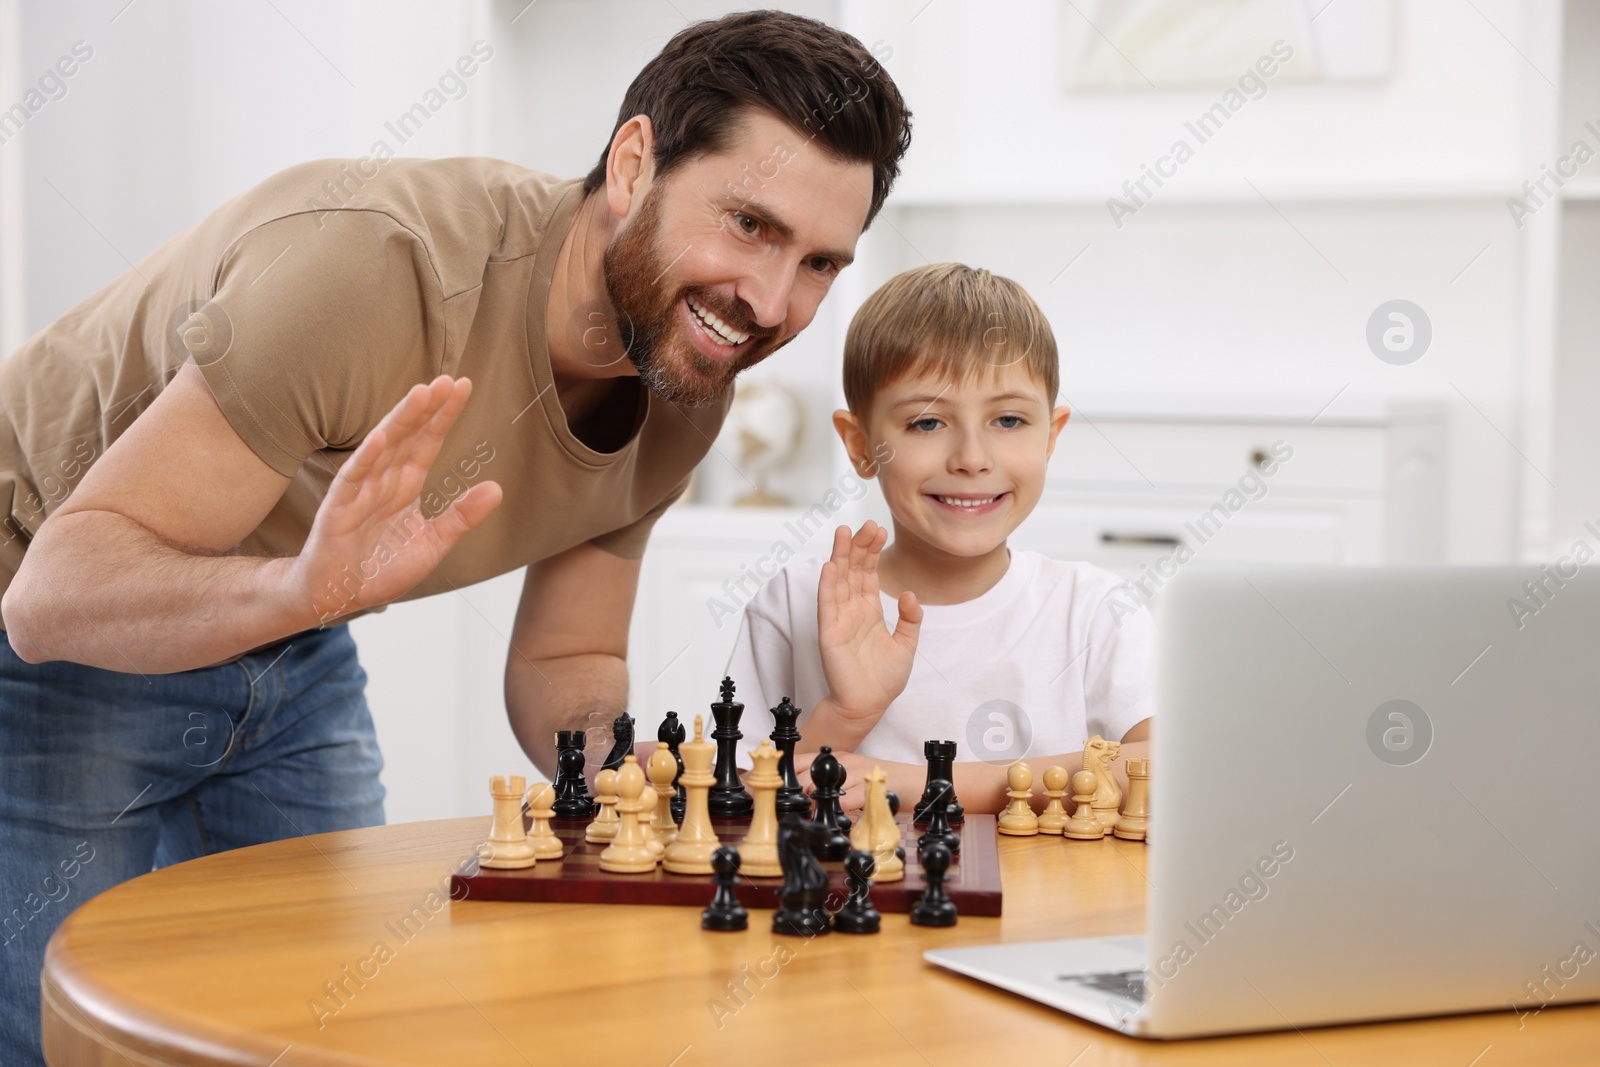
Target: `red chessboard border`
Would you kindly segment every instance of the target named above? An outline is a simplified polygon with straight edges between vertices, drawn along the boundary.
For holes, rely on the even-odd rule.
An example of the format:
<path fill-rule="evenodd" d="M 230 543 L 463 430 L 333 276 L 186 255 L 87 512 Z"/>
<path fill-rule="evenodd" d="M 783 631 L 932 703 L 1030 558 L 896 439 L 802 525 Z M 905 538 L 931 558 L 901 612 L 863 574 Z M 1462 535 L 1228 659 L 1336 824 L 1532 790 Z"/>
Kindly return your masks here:
<path fill-rule="evenodd" d="M 539 861 L 534 867 L 517 870 L 478 869 L 478 873 L 452 875 L 452 898 L 457 900 L 707 906 L 714 892 L 713 875 L 678 875 L 660 869 L 643 874 L 617 874 L 598 870 L 598 856 L 606 845 L 589 843 L 583 838 L 589 820 L 552 820 L 552 828 L 568 850 L 562 861 Z M 1002 907 L 995 815 L 968 814 L 958 829 L 961 847 L 947 874 L 946 889 L 961 915 L 1000 916 Z M 926 887 L 916 855 L 916 840 L 921 831 L 912 827 L 910 812 L 897 816 L 907 854 L 905 878 L 898 882 L 872 885 L 871 898 L 874 905 L 882 913 L 908 913 Z M 740 876 L 734 892 L 746 908 L 776 908 L 782 879 Z M 829 878 L 830 907 L 836 909 L 848 896 L 842 862 L 823 862 Z M 737 847 L 750 820 L 712 819 L 713 827 L 724 843 Z"/>

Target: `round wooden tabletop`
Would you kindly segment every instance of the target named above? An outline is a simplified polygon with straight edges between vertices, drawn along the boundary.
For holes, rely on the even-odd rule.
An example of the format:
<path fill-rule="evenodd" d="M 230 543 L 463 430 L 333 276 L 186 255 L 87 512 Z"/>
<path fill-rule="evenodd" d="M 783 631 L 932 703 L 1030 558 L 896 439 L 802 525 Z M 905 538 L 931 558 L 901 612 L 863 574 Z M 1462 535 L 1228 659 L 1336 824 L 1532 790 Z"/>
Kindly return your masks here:
<path fill-rule="evenodd" d="M 399 825 L 300 838 L 210 856 L 144 875 L 86 902 L 57 930 L 43 975 L 45 1051 L 51 1065 L 409 1065 L 626 1063 L 658 1067 L 704 1064 L 982 1064 L 1003 1053 L 1008 1062 L 1081 1066 L 1159 1063 L 1309 1065 L 1432 1063 L 1479 1067 L 1590 1062 L 1600 1044 L 1600 1006 L 1562 1008 L 1518 1019 L 1511 1012 L 1171 1043 L 1130 1039 L 925 963 L 923 950 L 949 945 L 1140 933 L 1143 925 L 1145 847 L 1122 841 L 1067 843 L 1056 837 L 1004 838 L 998 842 L 1006 907 L 1002 918 L 967 917 L 943 931 L 909 926 L 904 915 L 886 915 L 880 935 L 797 938 L 772 935 L 768 912 L 756 911 L 745 933 L 703 933 L 696 908 L 448 901 L 448 880 L 487 832 L 487 817 Z"/>

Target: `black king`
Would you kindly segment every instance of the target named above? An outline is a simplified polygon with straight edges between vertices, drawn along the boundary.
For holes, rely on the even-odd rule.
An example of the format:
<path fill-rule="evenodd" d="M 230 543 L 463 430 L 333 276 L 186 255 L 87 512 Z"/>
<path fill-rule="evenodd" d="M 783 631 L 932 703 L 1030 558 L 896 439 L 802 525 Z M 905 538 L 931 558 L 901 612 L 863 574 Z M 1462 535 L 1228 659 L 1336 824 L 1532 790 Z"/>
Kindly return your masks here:
<path fill-rule="evenodd" d="M 735 685 L 730 677 L 723 677 L 720 688 L 721 700 L 710 705 L 715 724 L 710 738 L 718 744 L 715 772 L 716 783 L 710 787 L 708 801 L 709 814 L 713 817 L 750 817 L 753 813 L 753 799 L 745 789 L 739 775 L 737 764 L 737 743 L 743 736 L 738 727 L 745 705 L 734 700 Z"/>

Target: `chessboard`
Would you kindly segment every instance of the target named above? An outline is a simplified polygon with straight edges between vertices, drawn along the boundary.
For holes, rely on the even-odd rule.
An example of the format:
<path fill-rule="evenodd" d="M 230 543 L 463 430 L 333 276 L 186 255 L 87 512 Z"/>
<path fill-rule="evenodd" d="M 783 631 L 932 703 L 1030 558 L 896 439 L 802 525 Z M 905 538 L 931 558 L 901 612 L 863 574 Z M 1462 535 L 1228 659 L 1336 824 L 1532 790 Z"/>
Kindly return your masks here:
<path fill-rule="evenodd" d="M 566 850 L 562 860 L 540 860 L 532 867 L 520 869 L 477 868 L 476 873 L 457 872 L 451 879 L 452 899 L 500 901 L 707 906 L 715 891 L 713 875 L 678 875 L 660 869 L 640 874 L 616 874 L 599 870 L 598 857 L 608 843 L 589 843 L 584 839 L 589 820 L 552 819 L 551 826 Z M 960 848 L 947 874 L 946 890 L 962 916 L 1001 916 L 1002 902 L 995 815 L 969 814 L 955 829 L 960 835 Z M 916 841 L 922 829 L 913 827 L 911 813 L 897 815 L 906 852 L 905 875 L 901 881 L 872 884 L 871 903 L 882 913 L 908 913 L 927 887 L 916 859 Z M 777 908 L 782 877 L 739 876 L 734 892 L 746 908 Z M 750 823 L 748 819 L 711 819 L 721 843 L 736 849 Z M 842 862 L 822 862 L 828 874 L 830 909 L 848 897 Z"/>

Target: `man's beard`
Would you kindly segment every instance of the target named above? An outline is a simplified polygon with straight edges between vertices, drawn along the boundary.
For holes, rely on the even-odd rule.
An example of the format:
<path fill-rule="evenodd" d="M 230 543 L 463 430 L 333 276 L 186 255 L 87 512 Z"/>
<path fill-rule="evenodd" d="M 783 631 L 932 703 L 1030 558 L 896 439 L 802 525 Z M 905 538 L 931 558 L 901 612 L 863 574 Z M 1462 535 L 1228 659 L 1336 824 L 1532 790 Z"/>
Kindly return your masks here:
<path fill-rule="evenodd" d="M 719 400 L 739 373 L 761 361 L 788 341 L 774 343 L 772 335 L 763 336 L 744 305 L 731 309 L 715 293 L 695 287 L 675 288 L 658 284 L 672 265 L 659 246 L 663 186 L 651 189 L 637 217 L 608 245 L 603 258 L 604 279 L 617 324 L 617 335 L 643 383 L 660 398 L 673 403 L 693 407 L 707 406 Z M 688 295 L 732 326 L 756 335 L 748 351 L 724 364 L 705 357 L 678 328 L 680 305 Z"/>

